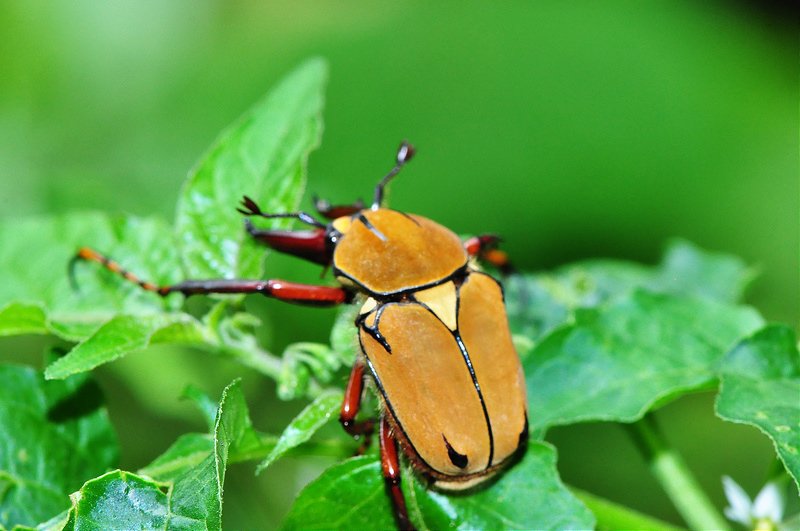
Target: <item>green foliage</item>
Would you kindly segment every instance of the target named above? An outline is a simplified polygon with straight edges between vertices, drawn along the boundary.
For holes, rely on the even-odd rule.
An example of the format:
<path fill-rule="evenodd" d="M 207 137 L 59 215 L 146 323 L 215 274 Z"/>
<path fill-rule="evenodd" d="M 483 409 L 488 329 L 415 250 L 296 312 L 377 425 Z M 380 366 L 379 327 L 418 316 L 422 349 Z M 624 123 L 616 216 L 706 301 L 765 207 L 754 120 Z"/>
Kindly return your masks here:
<path fill-rule="evenodd" d="M 562 485 L 555 471 L 555 450 L 544 443 L 531 443 L 523 458 L 500 480 L 475 493 L 447 495 L 429 490 L 408 469 L 404 476 L 406 497 L 411 519 L 419 529 L 587 529 L 593 527 L 593 516 Z M 388 498 L 380 472 L 380 464 L 375 457 L 362 456 L 349 459 L 330 468 L 301 492 L 284 522 L 283 529 L 391 529 L 394 525 Z"/>
<path fill-rule="evenodd" d="M 139 474 L 117 470 L 109 472 L 87 482 L 70 497 L 72 504 L 66 515 L 56 517 L 50 528 L 67 531 L 77 529 L 103 530 L 114 529 L 168 529 L 197 530 L 220 529 L 222 525 L 222 489 L 229 453 L 252 442 L 256 434 L 252 429 L 239 382 L 234 382 L 225 389 L 217 411 L 215 425 L 210 435 L 185 438 Z M 62 494 L 61 506 L 67 498 Z"/>
<path fill-rule="evenodd" d="M 0 433 L 2 437 L 2 450 L 0 454 L 0 526 L 35 525 L 64 510 L 68 505 L 68 495 L 79 488 L 85 479 L 101 474 L 116 464 L 118 451 L 116 438 L 97 386 L 85 376 L 72 377 L 62 381 L 48 382 L 32 368 L 0 364 Z"/>
<path fill-rule="evenodd" d="M 796 334 L 788 327 L 781 325 L 773 325 L 765 328 L 743 341 L 727 354 L 721 364 L 722 382 L 716 405 L 717 414 L 726 420 L 753 425 L 769 436 L 775 446 L 778 455 L 797 484 L 800 484 L 800 396 L 800 356 Z"/>
<path fill-rule="evenodd" d="M 512 330 L 535 340 L 571 319 L 574 311 L 581 308 L 594 308 L 629 296 L 634 290 L 643 289 L 648 291 L 709 300 L 730 304 L 738 302 L 754 274 L 739 258 L 706 252 L 683 240 L 674 240 L 669 245 L 660 264 L 654 268 L 635 263 L 615 260 L 589 260 L 561 267 L 552 272 L 544 272 L 532 275 L 519 275 L 509 278 L 506 286 L 508 311 Z"/>
<path fill-rule="evenodd" d="M 217 140 L 186 182 L 179 199 L 175 234 L 158 220 L 81 213 L 0 224 L 0 335 L 51 334 L 75 346 L 48 366 L 43 374 L 21 367 L 0 367 L 0 427 L 6 450 L 0 454 L 0 524 L 67 529 L 145 528 L 218 529 L 222 526 L 223 484 L 228 463 L 261 460 L 260 471 L 287 454 L 345 455 L 354 450 L 348 436 L 320 441 L 319 430 L 334 417 L 343 394 L 332 385 L 354 358 L 353 307 L 340 311 L 329 344 L 293 343 L 279 358 L 263 350 L 255 336 L 258 319 L 244 312 L 241 298 L 206 299 L 190 311 L 182 309 L 180 295 L 163 299 L 94 264 L 75 263 L 76 290 L 69 285 L 66 267 L 81 244 L 103 251 L 141 277 L 163 285 L 192 277 L 260 277 L 264 252 L 249 239 L 234 208 L 244 192 L 268 210 L 279 213 L 295 209 L 304 190 L 307 155 L 319 144 L 326 66 L 316 59 L 301 66 Z M 657 267 L 612 260 L 588 260 L 543 273 L 511 275 L 505 289 L 509 317 L 526 371 L 531 426 L 537 439 L 551 426 L 601 420 L 629 423 L 687 393 L 723 384 L 716 409 L 723 419 L 756 425 L 772 439 L 789 472 L 798 477 L 797 395 L 800 390 L 800 368 L 795 337 L 784 327 L 766 327 L 757 311 L 738 302 L 754 273 L 737 258 L 703 251 L 685 241 L 675 241 Z M 159 457 L 137 472 L 113 471 L 118 447 L 92 382 L 80 374 L 156 343 L 190 344 L 255 369 L 276 382 L 281 399 L 313 398 L 279 437 L 254 430 L 239 382 L 226 387 L 219 405 L 191 386 L 185 393 L 202 411 L 210 432 L 183 434 Z M 403 478 L 411 519 L 421 528 L 561 528 L 616 527 L 641 517 L 592 497 L 593 514 L 559 481 L 554 448 L 534 439 L 518 463 L 479 489 L 451 495 L 430 488 L 409 468 Z M 391 528 L 394 523 L 375 451 L 334 464 L 298 496 L 284 523 L 284 528 Z"/>
<path fill-rule="evenodd" d="M 532 419 L 532 428 L 543 429 L 553 425 L 595 420 L 631 422 L 640 418 L 657 403 L 661 403 L 714 382 L 716 363 L 738 339 L 756 330 L 763 323 L 757 313 L 749 308 L 733 307 L 699 299 L 683 298 L 637 290 L 604 307 L 575 312 L 574 323 L 559 329 L 542 340 L 526 358 L 525 367 L 531 411 L 536 412 Z"/>
<path fill-rule="evenodd" d="M 266 212 L 291 212 L 297 208 L 305 187 L 305 174 L 308 155 L 320 142 L 322 130 L 323 89 L 327 75 L 327 67 L 322 60 L 311 60 L 297 69 L 272 90 L 266 98 L 221 135 L 189 177 L 184 186 L 177 207 L 176 228 L 186 272 L 191 278 L 252 278 L 261 275 L 264 250 L 255 244 L 243 230 L 241 217 L 234 209 L 244 194 L 255 199 Z"/>
<path fill-rule="evenodd" d="M 107 271 L 99 272 L 86 264 L 74 263 L 76 287 L 69 285 L 68 266 L 80 246 L 90 244 L 124 263 L 126 267 L 155 282 L 166 283 L 180 280 L 181 273 L 174 243 L 165 224 L 157 220 L 105 215 L 97 213 L 75 213 L 55 217 L 8 221 L 0 225 L 0 274 L 4 280 L 0 287 L 0 314 L 3 318 L 0 333 L 6 335 L 24 333 L 51 333 L 67 340 L 76 341 L 85 339 L 111 318 L 123 315 L 139 317 L 161 314 L 166 309 L 165 303 L 152 293 L 146 293 L 129 283 L 122 283 Z M 166 304 L 172 307 L 180 300 L 172 298 Z"/>
<path fill-rule="evenodd" d="M 336 391 L 329 391 L 320 395 L 299 414 L 286 428 L 274 448 L 263 462 L 258 465 L 257 472 L 261 472 L 272 463 L 284 455 L 289 450 L 309 440 L 319 428 L 329 421 L 340 408 L 343 398 L 343 393 Z"/>

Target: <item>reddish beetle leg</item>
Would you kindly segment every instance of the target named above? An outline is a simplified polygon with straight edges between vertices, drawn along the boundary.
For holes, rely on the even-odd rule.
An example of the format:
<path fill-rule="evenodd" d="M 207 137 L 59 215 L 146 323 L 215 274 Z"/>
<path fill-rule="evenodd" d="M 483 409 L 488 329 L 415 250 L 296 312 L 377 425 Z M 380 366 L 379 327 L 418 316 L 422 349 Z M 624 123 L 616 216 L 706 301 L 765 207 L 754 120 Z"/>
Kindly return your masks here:
<path fill-rule="evenodd" d="M 248 232 L 254 239 L 282 253 L 289 254 L 322 265 L 328 265 L 332 258 L 332 250 L 329 244 L 329 239 L 324 229 L 319 229 L 299 231 L 260 229 L 255 228 L 250 221 L 246 220 L 245 225 Z"/>
<path fill-rule="evenodd" d="M 381 418 L 380 435 L 380 448 L 382 472 L 393 504 L 396 519 L 399 529 L 403 531 L 415 529 L 409 518 L 404 496 L 401 487 L 401 475 L 397 450 L 397 444 L 394 438 L 390 432 L 390 427 L 384 413 Z"/>
<path fill-rule="evenodd" d="M 364 439 L 357 451 L 357 454 L 362 454 L 368 447 L 374 428 L 374 421 L 371 419 L 360 421 L 355 420 L 359 410 L 363 390 L 364 364 L 357 360 L 352 369 L 347 385 L 342 406 L 339 420 L 346 432 L 355 437 L 363 435 Z"/>
<path fill-rule="evenodd" d="M 107 269 L 138 285 L 143 289 L 164 296 L 174 293 L 181 293 L 185 296 L 216 293 L 239 294 L 257 293 L 288 302 L 318 306 L 332 306 L 347 302 L 351 299 L 351 294 L 342 288 L 302 284 L 273 279 L 263 280 L 229 279 L 207 280 L 189 280 L 171 285 L 159 286 L 151 282 L 142 280 L 124 269 L 116 262 L 89 248 L 84 247 L 79 250 L 76 258 L 100 263 Z"/>
<path fill-rule="evenodd" d="M 501 239 L 495 235 L 488 234 L 471 237 L 464 242 L 464 246 L 468 254 L 473 257 L 476 257 L 495 266 L 504 276 L 514 272 L 514 268 L 505 252 L 496 248 Z"/>
<path fill-rule="evenodd" d="M 382 415 L 380 427 L 380 450 L 382 471 L 392 502 L 397 523 L 401 530 L 413 530 L 414 528 L 410 521 L 401 487 L 400 469 L 396 442 L 392 435 L 386 418 Z M 345 430 L 355 437 L 362 435 L 366 438 L 357 453 L 363 453 L 367 446 L 374 427 L 372 419 L 356 423 L 355 418 L 358 413 L 363 389 L 364 365 L 361 361 L 357 361 L 352 369 L 345 392 L 345 397 L 341 407 L 340 421 Z"/>
<path fill-rule="evenodd" d="M 280 252 L 302 258 L 321 265 L 326 266 L 332 261 L 333 249 L 325 225 L 313 218 L 310 214 L 303 212 L 272 214 L 264 213 L 254 200 L 244 195 L 241 206 L 237 210 L 245 216 L 256 216 L 271 219 L 283 218 L 296 219 L 315 228 L 311 230 L 296 230 L 258 229 L 253 226 L 249 219 L 245 219 L 245 226 L 248 233 L 256 240 Z"/>

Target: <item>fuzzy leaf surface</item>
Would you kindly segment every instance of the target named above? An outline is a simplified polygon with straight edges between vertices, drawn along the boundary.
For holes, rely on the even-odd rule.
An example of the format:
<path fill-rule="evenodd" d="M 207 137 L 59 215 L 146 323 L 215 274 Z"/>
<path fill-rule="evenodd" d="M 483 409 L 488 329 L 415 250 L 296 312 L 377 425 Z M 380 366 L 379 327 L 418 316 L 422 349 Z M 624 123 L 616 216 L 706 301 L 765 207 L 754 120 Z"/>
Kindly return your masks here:
<path fill-rule="evenodd" d="M 182 313 L 166 313 L 143 316 L 117 315 L 102 325 L 90 336 L 81 342 L 66 355 L 58 359 L 46 368 L 45 374 L 48 379 L 64 378 L 77 373 L 84 372 L 117 359 L 129 353 L 157 343 L 190 343 L 203 344 L 206 338 L 204 329 L 200 322 L 190 315 Z"/>

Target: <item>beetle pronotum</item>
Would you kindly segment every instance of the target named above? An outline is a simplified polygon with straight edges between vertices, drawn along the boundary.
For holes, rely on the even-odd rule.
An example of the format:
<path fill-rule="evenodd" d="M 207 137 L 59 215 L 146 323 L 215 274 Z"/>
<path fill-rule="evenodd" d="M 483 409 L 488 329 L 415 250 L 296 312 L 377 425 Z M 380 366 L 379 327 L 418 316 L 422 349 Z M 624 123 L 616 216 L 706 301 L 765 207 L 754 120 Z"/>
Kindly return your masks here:
<path fill-rule="evenodd" d="M 506 267 L 505 255 L 493 248 L 497 238 L 483 235 L 462 242 L 452 231 L 428 219 L 382 207 L 384 188 L 414 154 L 411 144 L 402 143 L 397 153 L 395 167 L 377 184 L 372 205 L 367 209 L 360 203 L 338 207 L 315 199 L 316 210 L 331 222 L 324 224 L 305 212 L 266 214 L 247 196 L 238 210 L 247 217 L 245 225 L 250 236 L 274 249 L 330 267 L 340 287 L 308 285 L 276 280 L 250 280 L 232 279 L 190 280 L 162 287 L 138 278 L 115 262 L 88 247 L 80 249 L 76 258 L 98 262 L 144 289 L 165 296 L 169 294 L 256 293 L 294 303 L 328 306 L 357 301 L 362 305 L 355 322 L 361 352 L 352 369 L 340 415 L 341 424 L 352 436 L 369 435 L 373 429 L 372 420 L 356 421 L 366 373 L 373 379 L 381 404 L 379 435 L 382 469 L 400 529 L 412 529 L 401 487 L 397 442 L 415 469 L 441 490 L 465 490 L 485 480 L 509 462 L 526 441 L 528 428 L 524 378 L 507 323 L 501 286 L 496 280 L 479 270 L 475 259 L 480 257 Z M 309 230 L 267 230 L 255 228 L 248 217 L 293 218 L 313 227 Z"/>

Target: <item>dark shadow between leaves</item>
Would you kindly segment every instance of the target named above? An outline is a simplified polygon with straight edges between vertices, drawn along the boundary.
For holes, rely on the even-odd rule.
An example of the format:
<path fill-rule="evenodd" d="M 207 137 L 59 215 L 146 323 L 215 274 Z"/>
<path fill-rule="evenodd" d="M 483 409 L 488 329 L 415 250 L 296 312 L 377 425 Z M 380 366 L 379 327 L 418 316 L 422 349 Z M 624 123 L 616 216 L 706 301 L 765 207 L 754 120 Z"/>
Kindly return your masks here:
<path fill-rule="evenodd" d="M 47 411 L 47 420 L 54 423 L 63 423 L 86 416 L 96 411 L 104 404 L 102 392 L 97 384 L 90 380 L 86 380 L 75 392 L 56 403 Z"/>

